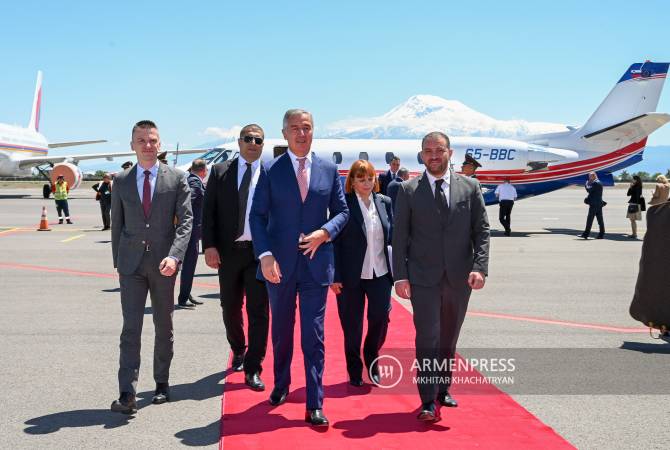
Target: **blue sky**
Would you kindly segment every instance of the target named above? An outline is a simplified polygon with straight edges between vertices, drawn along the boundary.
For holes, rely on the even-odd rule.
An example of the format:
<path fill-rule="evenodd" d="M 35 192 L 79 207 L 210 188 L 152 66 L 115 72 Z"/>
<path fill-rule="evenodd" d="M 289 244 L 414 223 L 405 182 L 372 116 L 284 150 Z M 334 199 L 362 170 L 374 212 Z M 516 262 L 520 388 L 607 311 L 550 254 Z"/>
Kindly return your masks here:
<path fill-rule="evenodd" d="M 631 63 L 645 60 L 670 61 L 667 29 L 670 7 L 667 1 L 627 2 L 529 1 L 507 2 L 356 1 L 232 2 L 221 1 L 183 2 L 16 2 L 3 8 L 3 36 L 0 47 L 6 65 L 0 76 L 0 122 L 25 125 L 28 120 L 37 69 L 44 70 L 42 131 L 51 142 L 105 138 L 111 142 L 81 151 L 127 151 L 132 123 L 148 117 L 158 122 L 165 145 L 195 146 L 214 139 L 203 132 L 208 127 L 226 128 L 251 122 L 261 123 L 269 137 L 280 137 L 281 118 L 286 108 L 301 107 L 313 111 L 317 129 L 340 119 L 381 115 L 414 94 L 430 94 L 456 100 L 498 119 L 520 119 L 580 125 L 584 122 Z M 670 144 L 670 125 L 650 137 L 649 145 Z M 658 110 L 670 113 L 670 89 L 667 85 Z"/>

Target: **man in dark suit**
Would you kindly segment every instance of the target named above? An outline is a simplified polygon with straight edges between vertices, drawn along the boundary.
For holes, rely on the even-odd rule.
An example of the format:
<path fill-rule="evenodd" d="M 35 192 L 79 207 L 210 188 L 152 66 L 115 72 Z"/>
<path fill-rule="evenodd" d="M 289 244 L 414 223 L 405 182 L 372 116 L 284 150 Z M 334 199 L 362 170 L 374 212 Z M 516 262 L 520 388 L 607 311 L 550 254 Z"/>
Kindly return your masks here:
<path fill-rule="evenodd" d="M 402 298 L 411 299 L 416 335 L 416 359 L 422 362 L 429 361 L 429 367 L 423 365 L 418 372 L 418 388 L 422 404 L 418 419 L 425 421 L 435 421 L 440 419 L 439 405 L 457 407 L 457 402 L 448 394 L 451 383 L 451 363 L 454 359 L 456 346 L 472 289 L 482 289 L 488 268 L 489 240 L 489 224 L 479 183 L 475 180 L 453 173 L 449 169 L 450 148 L 449 139 L 443 132 L 432 132 L 423 137 L 421 157 L 427 169 L 422 175 L 402 184 L 397 198 L 393 236 L 393 263 L 396 293 Z M 445 361 L 447 370 L 443 370 Z"/>
<path fill-rule="evenodd" d="M 380 191 L 383 195 L 387 195 L 387 190 L 388 186 L 397 176 L 398 171 L 400 167 L 400 158 L 394 155 L 389 163 L 389 169 L 386 173 L 380 174 Z"/>
<path fill-rule="evenodd" d="M 282 132 L 289 145 L 287 152 L 266 164 L 261 172 L 251 208 L 250 221 L 254 250 L 262 267 L 258 276 L 267 281 L 272 317 L 272 333 L 275 385 L 270 397 L 270 404 L 279 405 L 286 400 L 291 380 L 290 369 L 292 357 L 296 302 L 296 294 L 300 295 L 301 338 L 306 380 L 306 411 L 305 420 L 315 426 L 328 426 L 329 422 L 323 413 L 324 333 L 323 327 L 328 286 L 333 283 L 334 261 L 332 240 L 336 238 L 348 220 L 348 213 L 336 164 L 318 157 L 310 151 L 313 134 L 312 114 L 303 110 L 288 110 L 284 116 Z"/>
<path fill-rule="evenodd" d="M 199 253 L 199 243 L 202 236 L 202 216 L 205 187 L 203 181 L 207 174 L 207 164 L 205 160 L 201 159 L 195 159 L 192 163 L 187 179 L 191 193 L 191 206 L 193 214 L 193 228 L 184 260 L 182 266 L 177 308 L 184 309 L 191 309 L 195 306 L 203 303 L 191 297 L 191 290 Z"/>
<path fill-rule="evenodd" d="M 112 249 L 114 266 L 119 274 L 123 328 L 120 339 L 120 359 L 118 375 L 120 398 L 112 403 L 111 410 L 131 415 L 138 410 L 135 397 L 140 366 L 140 354 L 141 336 L 147 292 L 150 294 L 155 332 L 153 368 L 156 387 L 152 402 L 156 405 L 170 400 L 168 379 L 170 366 L 173 355 L 173 332 L 174 288 L 179 264 L 184 258 L 192 229 L 192 216 L 189 187 L 183 172 L 158 162 L 157 155 L 160 148 L 160 138 L 156 124 L 146 120 L 138 122 L 133 128 L 131 146 L 137 155 L 138 163 L 131 169 L 116 175 L 112 194 Z"/>
<path fill-rule="evenodd" d="M 245 382 L 252 390 L 261 391 L 266 388 L 260 377 L 262 365 L 266 352 L 269 323 L 268 294 L 264 283 L 257 279 L 258 261 L 254 253 L 249 222 L 249 213 L 260 174 L 264 135 L 260 126 L 251 124 L 242 128 L 238 142 L 240 152 L 238 157 L 213 166 L 207 185 L 203 223 L 203 243 L 206 265 L 219 270 L 220 298 L 227 339 L 233 352 L 232 367 L 234 371 L 245 371 Z M 245 336 L 243 324 L 243 299 L 245 295 L 248 324 L 248 349 L 245 343 Z"/>
<path fill-rule="evenodd" d="M 367 333 L 363 348 L 363 357 L 369 378 L 376 385 L 380 385 L 379 370 L 375 362 L 386 339 L 391 301 L 392 278 L 388 247 L 391 241 L 393 213 L 390 199 L 378 193 L 379 183 L 372 164 L 364 160 L 358 160 L 352 165 L 345 183 L 345 196 L 350 213 L 350 220 L 335 241 L 335 280 L 331 288 L 337 295 L 338 312 L 345 339 L 345 353 L 350 384 L 357 387 L 363 386 L 361 352 L 361 344 L 364 321 L 364 312 L 367 298 Z"/>
<path fill-rule="evenodd" d="M 402 182 L 409 179 L 409 170 L 403 167 L 398 170 L 396 178 L 388 184 L 387 191 L 387 196 L 391 199 L 393 207 L 395 207 L 395 203 L 398 191 Z"/>
<path fill-rule="evenodd" d="M 584 202 L 589 205 L 589 207 L 585 231 L 581 234 L 581 238 L 588 239 L 590 234 L 594 218 L 594 216 L 597 220 L 599 228 L 599 234 L 597 235 L 597 239 L 604 239 L 605 227 L 602 212 L 604 204 L 602 197 L 603 197 L 603 187 L 595 172 L 590 172 L 585 187 L 588 194 Z"/>

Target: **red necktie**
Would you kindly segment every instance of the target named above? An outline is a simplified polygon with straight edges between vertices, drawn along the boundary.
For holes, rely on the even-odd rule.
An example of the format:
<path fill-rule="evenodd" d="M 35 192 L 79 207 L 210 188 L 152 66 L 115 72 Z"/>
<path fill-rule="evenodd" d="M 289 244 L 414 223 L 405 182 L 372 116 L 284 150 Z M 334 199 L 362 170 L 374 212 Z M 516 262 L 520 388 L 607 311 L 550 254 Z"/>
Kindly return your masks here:
<path fill-rule="evenodd" d="M 144 174 L 145 178 L 144 179 L 143 189 L 142 204 L 144 212 L 145 218 L 149 217 L 151 210 L 151 186 L 149 178 L 151 174 L 151 171 L 145 169 Z"/>

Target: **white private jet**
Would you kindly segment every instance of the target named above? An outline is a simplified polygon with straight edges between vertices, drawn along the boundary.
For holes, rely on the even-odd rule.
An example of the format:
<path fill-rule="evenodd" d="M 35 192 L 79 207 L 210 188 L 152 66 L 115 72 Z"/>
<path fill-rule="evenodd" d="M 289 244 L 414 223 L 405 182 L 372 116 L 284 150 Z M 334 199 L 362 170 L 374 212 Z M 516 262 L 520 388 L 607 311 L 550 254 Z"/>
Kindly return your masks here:
<path fill-rule="evenodd" d="M 469 154 L 483 166 L 475 173 L 483 188 L 486 204 L 493 204 L 497 202 L 494 192 L 496 186 L 508 178 L 515 185 L 520 199 L 542 194 L 571 185 L 584 185 L 589 171 L 596 171 L 604 185 L 613 185 L 613 172 L 641 161 L 648 135 L 670 121 L 670 114 L 655 112 L 670 64 L 647 62 L 632 64 L 619 80 L 606 98 L 583 126 L 578 128 L 569 127 L 562 132 L 532 136 L 519 140 L 473 137 L 451 137 L 451 146 L 454 151 L 451 161 L 455 169 L 459 169 L 465 155 Z M 387 165 L 394 156 L 400 157 L 402 166 L 407 167 L 414 176 L 424 171 L 419 155 L 421 140 L 375 139 L 314 139 L 312 148 L 315 153 L 338 164 L 341 174 L 345 175 L 353 162 L 358 159 L 370 160 L 379 172 L 387 171 Z M 239 150 L 235 142 L 207 152 L 202 157 L 212 164 L 237 156 Z M 283 139 L 267 139 L 263 158 L 267 160 L 285 151 L 287 144 Z"/>
<path fill-rule="evenodd" d="M 0 123 L 0 176 L 30 176 L 34 167 L 49 181 L 47 170 L 51 168 L 51 182 L 55 181 L 57 176 L 63 175 L 71 189 L 75 189 L 81 184 L 82 174 L 77 164 L 82 160 L 105 159 L 111 161 L 114 157 L 135 156 L 134 152 L 99 153 L 89 154 L 48 156 L 49 149 L 107 142 L 103 140 L 50 143 L 39 131 L 42 94 L 42 72 L 38 71 L 32 110 L 29 124 L 27 128 Z M 189 150 L 170 150 L 165 153 L 176 153 L 180 154 L 201 153 L 202 149 Z M 50 194 L 50 184 L 45 184 L 43 192 L 46 199 Z"/>

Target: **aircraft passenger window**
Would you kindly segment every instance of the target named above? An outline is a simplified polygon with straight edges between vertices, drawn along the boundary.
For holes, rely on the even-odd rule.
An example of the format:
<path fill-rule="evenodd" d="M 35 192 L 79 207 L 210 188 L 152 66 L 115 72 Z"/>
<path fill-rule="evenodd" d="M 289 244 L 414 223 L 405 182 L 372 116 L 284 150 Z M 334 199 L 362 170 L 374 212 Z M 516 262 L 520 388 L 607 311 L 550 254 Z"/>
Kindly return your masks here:
<path fill-rule="evenodd" d="M 418 152 L 417 155 L 417 159 L 418 163 L 422 165 L 424 164 L 422 159 L 421 156 L 421 152 Z"/>
<path fill-rule="evenodd" d="M 359 155 L 359 159 L 367 161 L 368 159 L 368 153 L 366 152 L 360 152 Z"/>
<path fill-rule="evenodd" d="M 338 165 L 342 163 L 342 156 L 341 152 L 333 152 L 333 162 Z"/>
<path fill-rule="evenodd" d="M 394 154 L 393 152 L 387 152 L 385 155 L 385 159 L 387 164 L 390 164 L 395 155 Z"/>
<path fill-rule="evenodd" d="M 273 157 L 275 157 L 275 158 L 282 155 L 287 152 L 288 146 L 275 146 L 273 149 Z"/>

